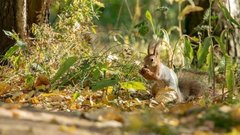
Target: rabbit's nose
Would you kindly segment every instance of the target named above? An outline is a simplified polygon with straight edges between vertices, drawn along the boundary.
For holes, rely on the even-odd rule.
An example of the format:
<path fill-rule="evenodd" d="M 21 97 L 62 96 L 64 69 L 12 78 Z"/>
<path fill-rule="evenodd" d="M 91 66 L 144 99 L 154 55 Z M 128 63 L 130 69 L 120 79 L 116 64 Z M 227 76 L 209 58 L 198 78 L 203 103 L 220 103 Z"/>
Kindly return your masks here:
<path fill-rule="evenodd" d="M 148 68 L 149 66 L 148 65 L 144 65 L 144 68 Z"/>

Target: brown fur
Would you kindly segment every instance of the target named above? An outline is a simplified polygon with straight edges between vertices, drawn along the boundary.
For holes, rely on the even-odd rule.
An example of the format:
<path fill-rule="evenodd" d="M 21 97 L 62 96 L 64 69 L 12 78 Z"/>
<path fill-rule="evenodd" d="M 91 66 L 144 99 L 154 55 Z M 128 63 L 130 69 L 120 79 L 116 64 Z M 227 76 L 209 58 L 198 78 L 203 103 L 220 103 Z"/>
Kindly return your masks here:
<path fill-rule="evenodd" d="M 151 42 L 148 47 L 148 54 L 144 59 L 144 66 L 139 72 L 144 78 L 148 80 L 156 81 L 158 82 L 154 84 L 151 89 L 151 92 L 154 97 L 159 94 L 157 94 L 161 89 L 166 88 L 167 84 L 163 81 L 159 80 L 160 67 L 161 63 L 160 59 L 158 57 L 158 51 L 157 51 L 160 44 L 160 41 Z M 206 89 L 208 89 L 206 79 L 207 81 L 207 77 L 205 74 L 197 73 L 199 72 L 184 71 L 180 71 L 177 76 L 178 76 L 178 84 L 181 92 L 184 99 L 189 99 L 189 97 L 197 97 L 203 94 Z M 153 47 L 153 51 L 152 49 Z"/>

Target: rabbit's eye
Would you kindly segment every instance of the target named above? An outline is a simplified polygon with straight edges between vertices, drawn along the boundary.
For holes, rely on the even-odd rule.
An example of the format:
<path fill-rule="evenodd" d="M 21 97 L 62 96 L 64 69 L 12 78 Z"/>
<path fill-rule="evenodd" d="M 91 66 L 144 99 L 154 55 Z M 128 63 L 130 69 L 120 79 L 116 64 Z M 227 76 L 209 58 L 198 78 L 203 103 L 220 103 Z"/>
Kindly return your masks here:
<path fill-rule="evenodd" d="M 153 58 L 152 57 L 151 62 L 153 62 Z"/>

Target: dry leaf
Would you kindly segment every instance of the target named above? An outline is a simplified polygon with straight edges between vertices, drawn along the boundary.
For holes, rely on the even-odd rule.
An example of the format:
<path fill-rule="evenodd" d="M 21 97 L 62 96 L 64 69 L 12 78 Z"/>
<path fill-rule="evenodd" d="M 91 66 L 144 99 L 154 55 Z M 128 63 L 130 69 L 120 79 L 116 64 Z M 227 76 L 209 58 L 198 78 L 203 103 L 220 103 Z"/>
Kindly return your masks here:
<path fill-rule="evenodd" d="M 195 105 L 191 102 L 188 103 L 176 104 L 174 107 L 170 108 L 170 112 L 172 113 L 179 114 L 183 114 L 189 110 L 195 107 L 197 105 Z"/>
<path fill-rule="evenodd" d="M 39 99 L 36 97 L 32 97 L 34 98 L 31 98 L 30 102 L 33 104 L 39 104 Z"/>
<path fill-rule="evenodd" d="M 0 95 L 2 95 L 8 92 L 9 90 L 10 92 L 11 86 L 10 85 L 4 82 L 0 82 Z"/>
<path fill-rule="evenodd" d="M 234 119 L 236 120 L 240 120 L 240 107 L 237 107 L 233 109 L 232 108 L 231 115 L 233 118 Z"/>
<path fill-rule="evenodd" d="M 14 103 L 12 99 L 11 98 L 7 98 L 5 101 L 5 103 Z"/>
<path fill-rule="evenodd" d="M 103 118 L 103 120 L 107 121 L 112 120 L 117 121 L 123 123 L 124 121 L 123 117 L 121 116 L 119 112 L 115 111 L 112 111 L 108 112 L 102 116 Z"/>
<path fill-rule="evenodd" d="M 49 81 L 48 77 L 45 76 L 41 74 L 39 76 L 38 74 L 38 78 L 37 76 L 35 83 L 34 84 L 35 89 L 40 89 L 45 88 L 50 85 L 50 79 Z"/>
<path fill-rule="evenodd" d="M 60 130 L 65 132 L 68 133 L 74 133 L 76 131 L 76 127 L 74 126 L 69 126 L 61 125 L 59 128 Z"/>
<path fill-rule="evenodd" d="M 213 133 L 206 131 L 195 131 L 194 130 L 193 135 L 213 135 Z"/>
<path fill-rule="evenodd" d="M 192 12 L 204 11 L 203 10 L 203 8 L 198 6 L 188 5 L 182 10 L 183 11 L 179 14 L 178 18 L 181 20 L 183 20 L 184 17 L 188 14 Z"/>
<path fill-rule="evenodd" d="M 240 131 L 238 129 L 234 128 L 231 130 L 231 132 L 224 134 L 227 135 L 239 135 L 240 133 Z"/>

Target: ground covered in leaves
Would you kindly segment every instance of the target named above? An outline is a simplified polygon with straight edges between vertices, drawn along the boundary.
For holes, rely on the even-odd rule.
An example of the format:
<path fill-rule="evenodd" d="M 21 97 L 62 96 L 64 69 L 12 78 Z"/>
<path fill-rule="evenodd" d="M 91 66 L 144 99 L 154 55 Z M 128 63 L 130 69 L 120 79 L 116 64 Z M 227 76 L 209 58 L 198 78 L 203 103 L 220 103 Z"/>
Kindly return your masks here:
<path fill-rule="evenodd" d="M 46 133 L 53 134 L 77 134 L 81 133 L 88 134 L 160 134 L 168 135 L 189 134 L 199 135 L 218 134 L 223 134 L 227 133 L 232 135 L 236 135 L 240 133 L 240 106 L 236 105 L 232 106 L 226 103 L 225 105 L 218 103 L 221 98 L 211 101 L 204 98 L 179 104 L 159 104 L 151 98 L 150 94 L 146 91 L 131 92 L 122 90 L 121 93 L 114 93 L 111 89 L 107 89 L 104 91 L 98 91 L 84 90 L 77 92 L 72 92 L 68 89 L 60 90 L 56 90 L 49 92 L 44 91 L 40 89 L 28 91 L 27 90 L 15 91 L 10 90 L 11 86 L 8 84 L 0 83 L 0 98 L 1 102 L 0 113 L 0 133 L 7 135 L 18 133 L 21 134 L 34 134 L 38 135 Z M 43 85 L 40 87 L 48 87 L 47 85 Z M 18 126 L 12 126 L 13 123 Z"/>

